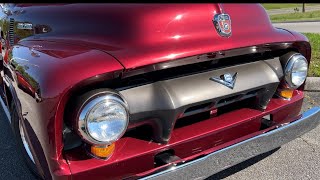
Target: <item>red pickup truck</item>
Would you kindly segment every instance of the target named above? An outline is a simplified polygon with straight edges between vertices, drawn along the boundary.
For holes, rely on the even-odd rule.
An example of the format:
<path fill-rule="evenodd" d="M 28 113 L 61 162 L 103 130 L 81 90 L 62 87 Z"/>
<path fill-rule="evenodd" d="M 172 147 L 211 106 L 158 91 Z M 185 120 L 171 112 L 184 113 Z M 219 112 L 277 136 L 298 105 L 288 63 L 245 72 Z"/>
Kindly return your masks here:
<path fill-rule="evenodd" d="M 315 107 L 300 115 L 303 98 L 304 83 L 306 78 L 311 54 L 311 46 L 306 37 L 296 32 L 273 27 L 265 10 L 260 4 L 209 4 L 1 4 L 0 18 L 1 36 L 1 57 L 0 102 L 6 113 L 15 135 L 18 147 L 26 163 L 37 176 L 43 179 L 186 179 L 205 178 L 257 155 L 270 151 L 300 136 L 316 127 L 320 121 L 320 107 Z"/>

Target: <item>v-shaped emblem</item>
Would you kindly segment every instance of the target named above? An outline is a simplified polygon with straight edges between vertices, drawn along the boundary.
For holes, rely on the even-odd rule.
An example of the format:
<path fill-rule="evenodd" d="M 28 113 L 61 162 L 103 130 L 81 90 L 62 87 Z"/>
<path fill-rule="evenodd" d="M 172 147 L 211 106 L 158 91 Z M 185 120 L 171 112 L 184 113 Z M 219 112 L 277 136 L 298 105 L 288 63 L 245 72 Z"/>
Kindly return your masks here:
<path fill-rule="evenodd" d="M 237 75 L 237 72 L 233 74 L 233 75 L 229 73 L 224 74 L 219 77 L 210 77 L 210 80 L 217 82 L 226 86 L 232 89 L 234 88 L 235 83 Z"/>

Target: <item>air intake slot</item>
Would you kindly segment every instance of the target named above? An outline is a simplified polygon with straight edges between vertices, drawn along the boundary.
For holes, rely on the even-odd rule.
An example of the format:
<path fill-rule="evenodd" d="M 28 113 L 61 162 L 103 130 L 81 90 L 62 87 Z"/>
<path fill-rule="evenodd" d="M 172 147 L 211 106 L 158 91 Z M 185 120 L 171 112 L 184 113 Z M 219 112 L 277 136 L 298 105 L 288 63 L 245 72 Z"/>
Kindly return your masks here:
<path fill-rule="evenodd" d="M 222 106 L 235 102 L 239 100 L 250 98 L 250 97 L 257 96 L 257 93 L 260 91 L 262 91 L 262 89 L 255 89 L 257 90 L 250 91 L 244 94 L 238 94 L 230 97 L 224 98 L 218 101 L 218 104 L 217 102 L 216 107 L 218 107 Z"/>
<path fill-rule="evenodd" d="M 242 95 L 240 94 L 226 98 L 220 100 L 217 104 L 220 105 L 228 104 L 232 102 L 236 101 L 241 98 Z"/>
<path fill-rule="evenodd" d="M 211 102 L 207 102 L 209 103 L 206 103 L 190 107 L 187 109 L 185 111 L 183 116 L 187 116 L 201 112 L 202 112 L 209 109 L 212 105 L 215 105 Z"/>
<path fill-rule="evenodd" d="M 14 43 L 14 19 L 12 18 L 10 18 L 9 29 L 9 41 L 11 47 Z"/>

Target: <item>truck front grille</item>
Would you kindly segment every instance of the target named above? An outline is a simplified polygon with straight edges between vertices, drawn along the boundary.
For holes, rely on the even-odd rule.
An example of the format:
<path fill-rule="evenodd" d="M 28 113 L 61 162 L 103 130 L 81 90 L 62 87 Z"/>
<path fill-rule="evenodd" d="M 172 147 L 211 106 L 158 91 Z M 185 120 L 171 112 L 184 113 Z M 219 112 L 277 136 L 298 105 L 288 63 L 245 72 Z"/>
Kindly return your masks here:
<path fill-rule="evenodd" d="M 125 89 L 119 91 L 125 98 L 130 108 L 130 127 L 136 127 L 145 124 L 149 124 L 153 130 L 153 140 L 162 143 L 167 143 L 171 136 L 172 131 L 177 120 L 184 117 L 196 115 L 240 101 L 252 97 L 256 98 L 253 104 L 255 109 L 261 110 L 267 107 L 268 103 L 274 94 L 280 82 L 279 75 L 275 69 L 280 69 L 271 66 L 281 66 L 278 58 L 266 60 L 256 61 L 223 68 L 208 70 L 201 73 L 191 74 L 174 78 L 163 79 L 150 83 Z M 228 73 L 234 73 L 238 73 L 235 85 L 233 89 L 211 80 L 211 77 L 218 77 L 223 74 Z M 266 62 L 271 60 L 273 63 Z"/>

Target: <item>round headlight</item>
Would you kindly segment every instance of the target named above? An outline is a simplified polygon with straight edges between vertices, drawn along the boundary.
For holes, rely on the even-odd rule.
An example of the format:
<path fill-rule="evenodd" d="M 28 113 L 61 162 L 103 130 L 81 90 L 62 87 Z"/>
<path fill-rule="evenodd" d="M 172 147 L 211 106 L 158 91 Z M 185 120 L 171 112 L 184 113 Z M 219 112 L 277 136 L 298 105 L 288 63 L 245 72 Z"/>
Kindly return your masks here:
<path fill-rule="evenodd" d="M 299 54 L 295 54 L 291 56 L 288 61 L 285 68 L 285 80 L 289 88 L 297 88 L 303 84 L 307 76 L 308 66 L 307 60 L 306 59 L 303 55 Z"/>
<path fill-rule="evenodd" d="M 92 144 L 110 144 L 115 141 L 116 141 L 124 134 L 126 130 L 128 125 L 129 119 L 128 107 L 126 103 L 119 95 L 115 94 L 105 94 L 94 98 L 89 99 L 85 104 L 82 109 L 79 116 L 79 131 L 82 138 Z"/>

